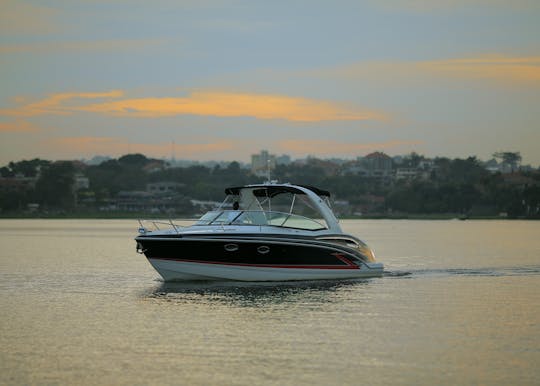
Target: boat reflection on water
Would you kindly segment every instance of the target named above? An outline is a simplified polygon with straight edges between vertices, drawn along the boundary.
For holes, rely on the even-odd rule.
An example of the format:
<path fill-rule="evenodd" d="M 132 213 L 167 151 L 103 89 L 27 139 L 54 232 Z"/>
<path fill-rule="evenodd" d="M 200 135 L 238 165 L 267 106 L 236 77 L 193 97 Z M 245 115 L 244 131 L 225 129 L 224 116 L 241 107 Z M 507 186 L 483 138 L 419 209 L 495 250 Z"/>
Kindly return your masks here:
<path fill-rule="evenodd" d="M 294 303 L 298 301 L 305 303 L 311 300 L 318 303 L 331 302 L 335 293 L 348 290 L 355 291 L 370 284 L 371 279 L 350 279 L 342 280 L 267 282 L 259 282 L 255 283 L 226 281 L 218 282 L 185 281 L 181 282 L 162 282 L 142 296 L 146 299 L 176 303 L 191 302 L 196 298 L 219 303 L 234 304 L 240 306 L 262 306 L 272 304 Z"/>

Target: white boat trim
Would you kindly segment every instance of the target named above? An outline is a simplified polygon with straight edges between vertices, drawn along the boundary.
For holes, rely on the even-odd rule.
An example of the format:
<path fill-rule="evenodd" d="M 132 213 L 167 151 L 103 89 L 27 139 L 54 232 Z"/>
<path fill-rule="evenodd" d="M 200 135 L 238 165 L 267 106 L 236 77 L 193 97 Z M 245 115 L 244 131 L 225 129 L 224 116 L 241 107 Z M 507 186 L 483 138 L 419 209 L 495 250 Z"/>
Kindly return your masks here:
<path fill-rule="evenodd" d="M 345 279 L 382 276 L 383 272 L 383 267 L 381 263 L 371 264 L 366 264 L 361 267 L 317 268 L 309 268 L 242 265 L 214 263 L 206 263 L 187 261 L 166 260 L 150 258 L 149 261 L 152 265 L 162 276 L 165 281 L 186 280 L 224 280 L 247 281 L 289 281 L 294 280 L 301 281 L 305 280 L 338 279 Z"/>

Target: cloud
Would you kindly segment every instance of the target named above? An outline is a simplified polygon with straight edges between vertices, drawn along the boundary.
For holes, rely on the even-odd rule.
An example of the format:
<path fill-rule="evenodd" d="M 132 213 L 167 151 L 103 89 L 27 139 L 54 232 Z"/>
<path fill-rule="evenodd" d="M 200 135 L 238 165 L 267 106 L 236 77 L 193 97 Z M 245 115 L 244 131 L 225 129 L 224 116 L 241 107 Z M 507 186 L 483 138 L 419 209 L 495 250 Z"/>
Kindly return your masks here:
<path fill-rule="evenodd" d="M 246 116 L 261 119 L 283 119 L 291 121 L 307 122 L 341 120 L 365 120 L 382 118 L 379 113 L 363 111 L 346 107 L 336 103 L 303 98 L 299 98 L 277 95 L 252 94 L 206 91 L 192 93 L 189 97 L 150 98 L 130 99 L 86 106 L 80 110 L 119 116 L 154 117 L 162 117 L 182 115 L 193 115 L 227 117 L 239 117 Z"/>
<path fill-rule="evenodd" d="M 36 132 L 40 130 L 38 127 L 27 121 L 18 119 L 17 120 L 8 122 L 0 122 L 0 132 L 11 132 L 15 133 L 28 132 Z"/>
<path fill-rule="evenodd" d="M 42 100 L 26 103 L 27 99 L 23 97 L 17 97 L 12 100 L 18 104 L 23 105 L 18 107 L 5 109 L 0 109 L 0 115 L 11 116 L 16 116 L 27 117 L 41 115 L 69 115 L 76 111 L 73 103 L 82 100 L 89 99 L 118 98 L 123 96 L 123 92 L 119 90 L 112 90 L 107 92 L 92 93 L 88 92 L 84 93 L 62 93 L 52 94 Z"/>
<path fill-rule="evenodd" d="M 489 56 L 455 59 L 420 62 L 417 63 L 417 67 L 421 70 L 425 70 L 444 77 L 467 79 L 485 79 L 499 81 L 524 83 L 540 81 L 540 56 L 526 57 L 510 57 L 499 55 L 489 55 Z"/>
<path fill-rule="evenodd" d="M 467 81 L 476 80 L 515 86 L 536 86 L 540 80 L 540 56 L 532 56 L 512 57 L 498 54 L 425 61 L 367 61 L 331 68 L 310 71 L 306 72 L 306 76 L 333 78 L 360 81 L 374 81 L 380 84 L 398 85 L 404 83 L 431 81 L 439 79 L 463 80 Z"/>
<path fill-rule="evenodd" d="M 423 145 L 424 141 L 408 141 L 396 140 L 384 142 L 371 142 L 365 143 L 343 142 L 328 140 L 308 140 L 287 140 L 281 141 L 277 144 L 281 151 L 288 152 L 295 154 L 316 154 L 322 156 L 344 155 L 355 156 L 359 154 L 378 150 L 382 150 L 397 149 L 395 150 L 409 149 Z"/>
<path fill-rule="evenodd" d="M 84 112 L 112 116 L 142 118 L 171 117 L 183 115 L 213 116 L 222 117 L 251 117 L 259 119 L 282 119 L 295 122 L 341 121 L 383 120 L 387 117 L 381 112 L 365 110 L 333 102 L 296 97 L 248 93 L 238 93 L 214 91 L 196 91 L 184 97 L 164 97 L 124 98 L 123 91 L 111 91 L 102 93 L 72 93 L 54 94 L 42 100 L 10 109 L 0 110 L 0 114 L 11 116 L 29 116 L 45 114 L 62 115 Z M 88 99 L 103 99 L 98 103 L 86 103 Z"/>

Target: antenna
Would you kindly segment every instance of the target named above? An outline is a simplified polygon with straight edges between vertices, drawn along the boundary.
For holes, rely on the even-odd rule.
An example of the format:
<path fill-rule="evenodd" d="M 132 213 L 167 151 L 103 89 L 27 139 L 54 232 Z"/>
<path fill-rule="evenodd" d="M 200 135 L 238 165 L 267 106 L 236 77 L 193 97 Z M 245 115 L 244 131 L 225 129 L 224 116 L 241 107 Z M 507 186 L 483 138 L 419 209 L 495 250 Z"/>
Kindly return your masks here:
<path fill-rule="evenodd" d="M 271 183 L 271 177 L 270 162 L 271 162 L 270 159 L 267 159 L 267 179 L 268 183 Z"/>

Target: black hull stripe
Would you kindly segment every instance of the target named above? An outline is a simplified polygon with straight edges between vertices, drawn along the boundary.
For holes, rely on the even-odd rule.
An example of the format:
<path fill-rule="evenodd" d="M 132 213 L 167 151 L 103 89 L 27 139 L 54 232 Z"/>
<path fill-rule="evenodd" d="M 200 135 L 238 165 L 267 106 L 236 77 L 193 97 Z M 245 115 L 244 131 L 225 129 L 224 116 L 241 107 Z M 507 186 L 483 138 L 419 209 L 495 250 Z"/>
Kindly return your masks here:
<path fill-rule="evenodd" d="M 343 253 L 355 259 L 363 259 L 360 253 L 350 248 L 332 243 L 315 240 L 303 239 L 299 242 L 299 239 L 289 239 L 281 238 L 277 241 L 273 238 L 260 237 L 251 239 L 252 238 L 232 238 L 220 236 L 212 237 L 208 237 L 206 236 L 196 237 L 191 236 L 179 238 L 148 237 L 140 238 L 136 238 L 136 240 L 142 242 L 143 246 L 145 241 L 150 241 L 177 242 L 180 244 L 184 241 L 197 241 L 214 242 L 247 243 L 252 244 L 256 243 L 261 244 L 284 245 L 288 245 L 308 247 L 321 247 L 336 252 Z"/>
<path fill-rule="evenodd" d="M 302 239 L 265 238 L 211 237 L 184 237 L 175 239 L 156 237 L 145 237 L 137 240 L 146 257 L 181 261 L 188 260 L 203 262 L 259 266 L 336 267 L 358 267 L 364 260 L 360 252 L 352 253 L 351 249 L 335 243 L 322 242 Z"/>

